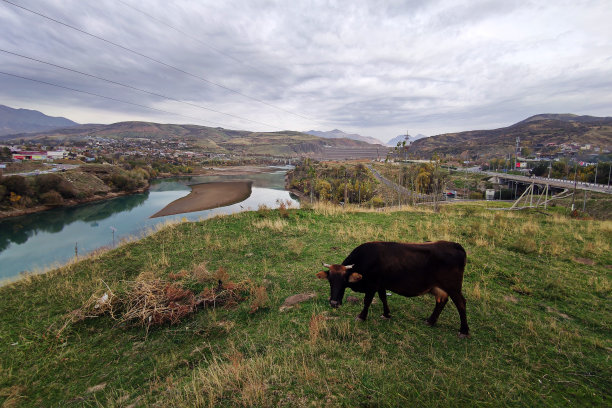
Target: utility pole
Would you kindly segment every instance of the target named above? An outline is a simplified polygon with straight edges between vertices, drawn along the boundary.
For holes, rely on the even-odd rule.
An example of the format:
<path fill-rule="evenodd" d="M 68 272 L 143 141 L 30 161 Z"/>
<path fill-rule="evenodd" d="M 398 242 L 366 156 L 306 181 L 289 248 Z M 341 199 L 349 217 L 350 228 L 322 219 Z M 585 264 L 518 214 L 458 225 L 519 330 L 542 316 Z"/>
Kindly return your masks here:
<path fill-rule="evenodd" d="M 517 136 L 516 139 L 515 156 L 514 166 L 514 170 L 516 170 L 516 168 L 520 146 L 520 136 Z"/>
<path fill-rule="evenodd" d="M 576 162 L 575 166 L 574 185 L 574 191 L 572 195 L 571 211 L 573 212 L 574 210 L 574 204 L 576 191 L 577 183 L 576 177 L 577 175 L 577 167 L 578 163 Z"/>
<path fill-rule="evenodd" d="M 405 139 L 404 144 L 405 160 L 406 163 L 407 159 L 407 151 L 409 145 L 410 147 L 410 143 L 409 140 L 410 136 L 408 130 L 407 131 Z"/>

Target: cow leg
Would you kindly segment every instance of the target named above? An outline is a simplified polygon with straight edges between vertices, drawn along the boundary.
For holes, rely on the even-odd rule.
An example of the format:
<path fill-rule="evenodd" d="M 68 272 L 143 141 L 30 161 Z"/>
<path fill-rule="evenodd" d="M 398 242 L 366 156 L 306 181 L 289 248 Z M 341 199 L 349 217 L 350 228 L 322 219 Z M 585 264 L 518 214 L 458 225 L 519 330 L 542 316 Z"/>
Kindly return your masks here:
<path fill-rule="evenodd" d="M 436 301 L 436 305 L 431 315 L 426 321 L 427 325 L 434 326 L 436 323 L 440 314 L 444 308 L 448 301 L 448 298 L 444 298 L 439 301 Z"/>
<path fill-rule="evenodd" d="M 382 289 L 378 291 L 379 299 L 380 297 L 383 307 L 383 314 L 381 317 L 385 319 L 389 319 L 391 318 L 390 311 L 389 307 L 388 307 L 386 291 L 385 289 Z"/>
<path fill-rule="evenodd" d="M 356 320 L 365 321 L 367 317 L 369 308 L 376 292 L 366 292 L 364 299 L 364 306 L 362 310 L 358 316 L 357 316 Z"/>
<path fill-rule="evenodd" d="M 461 322 L 461 325 L 459 333 L 459 338 L 465 338 L 469 337 L 469 328 L 467 323 L 466 312 L 466 301 L 464 297 L 460 291 L 450 294 L 451 298 L 455 304 L 459 314 Z"/>

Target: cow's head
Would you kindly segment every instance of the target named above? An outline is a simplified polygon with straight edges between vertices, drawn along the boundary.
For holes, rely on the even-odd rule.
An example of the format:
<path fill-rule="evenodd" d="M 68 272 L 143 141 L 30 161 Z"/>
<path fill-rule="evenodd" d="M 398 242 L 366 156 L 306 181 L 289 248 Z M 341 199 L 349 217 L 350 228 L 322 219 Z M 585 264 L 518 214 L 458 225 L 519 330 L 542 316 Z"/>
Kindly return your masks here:
<path fill-rule="evenodd" d="M 327 279 L 330 284 L 330 296 L 329 301 L 331 307 L 336 308 L 341 305 L 345 290 L 348 285 L 362 280 L 362 275 L 350 271 L 354 265 L 332 265 L 323 263 L 323 266 L 329 269 L 328 271 L 320 271 L 315 275 L 320 279 Z"/>

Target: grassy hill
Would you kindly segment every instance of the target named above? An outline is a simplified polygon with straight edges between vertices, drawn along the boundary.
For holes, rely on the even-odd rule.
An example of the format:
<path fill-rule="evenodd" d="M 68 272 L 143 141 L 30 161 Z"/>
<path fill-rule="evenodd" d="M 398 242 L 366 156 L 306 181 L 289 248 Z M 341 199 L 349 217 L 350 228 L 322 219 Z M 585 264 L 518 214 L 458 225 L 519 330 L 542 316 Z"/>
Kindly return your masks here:
<path fill-rule="evenodd" d="M 41 276 L 30 276 L 0 289 L 0 404 L 7 406 L 281 406 L 606 406 L 612 398 L 610 374 L 612 306 L 610 302 L 612 223 L 575 220 L 552 214 L 495 212 L 476 206 L 445 206 L 439 214 L 423 208 L 391 212 L 347 210 L 324 206 L 311 209 L 248 212 L 194 223 L 171 224 L 141 241 L 129 243 Z M 430 297 L 407 298 L 390 296 L 391 321 L 380 320 L 381 302 L 374 304 L 367 323 L 353 321 L 362 306 L 348 302 L 337 311 L 328 307 L 329 285 L 314 277 L 322 262 L 340 263 L 355 245 L 371 240 L 421 241 L 443 239 L 459 241 L 469 253 L 464 285 L 471 339 L 458 339 L 459 319 L 450 301 L 433 329 L 423 323 L 436 302 Z M 106 293 L 125 294 L 127 288 L 162 280 L 169 287 L 178 284 L 197 294 L 217 285 L 216 277 L 267 289 L 231 307 L 206 308 L 172 325 L 146 327 L 128 326 L 108 315 L 76 321 L 70 312 Z M 315 292 L 318 296 L 282 312 L 278 308 L 290 294 Z"/>
<path fill-rule="evenodd" d="M 490 130 L 478 130 L 438 135 L 416 141 L 411 145 L 410 153 L 418 157 L 429 158 L 436 152 L 441 156 L 447 155 L 456 156 L 465 152 L 469 158 L 478 154 L 481 158 L 502 157 L 506 154 L 514 152 L 516 137 L 521 137 L 521 147 L 529 147 L 532 152 L 543 151 L 547 143 L 577 143 L 581 145 L 590 144 L 596 146 L 612 148 L 612 117 L 579 116 L 567 114 L 543 114 L 534 116 L 508 127 Z"/>
<path fill-rule="evenodd" d="M 34 134 L 26 134 L 9 136 L 12 138 L 38 141 L 46 139 L 59 140 L 82 140 L 95 137 L 115 139 L 138 138 L 184 142 L 206 151 L 222 153 L 227 152 L 238 152 L 244 154 L 267 154 L 283 156 L 297 155 L 316 152 L 320 152 L 325 145 L 350 147 L 371 146 L 366 142 L 348 139 L 327 139 L 295 131 L 265 132 L 256 132 L 224 129 L 193 125 L 162 124 L 147 122 L 120 122 L 109 125 L 82 125 L 77 127 L 62 129 Z"/>

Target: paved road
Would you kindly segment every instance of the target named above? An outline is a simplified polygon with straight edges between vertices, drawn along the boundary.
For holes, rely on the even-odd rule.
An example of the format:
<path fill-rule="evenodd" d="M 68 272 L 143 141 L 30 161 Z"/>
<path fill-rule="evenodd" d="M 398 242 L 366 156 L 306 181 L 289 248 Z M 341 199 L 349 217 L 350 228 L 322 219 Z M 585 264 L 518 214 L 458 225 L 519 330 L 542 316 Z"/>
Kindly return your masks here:
<path fill-rule="evenodd" d="M 37 170 L 29 172 L 17 173 L 5 173 L 6 176 L 13 175 L 27 176 L 31 176 L 41 174 L 53 173 L 67 170 L 79 167 L 79 165 L 65 164 L 60 164 L 58 165 L 53 167 L 47 170 Z"/>

